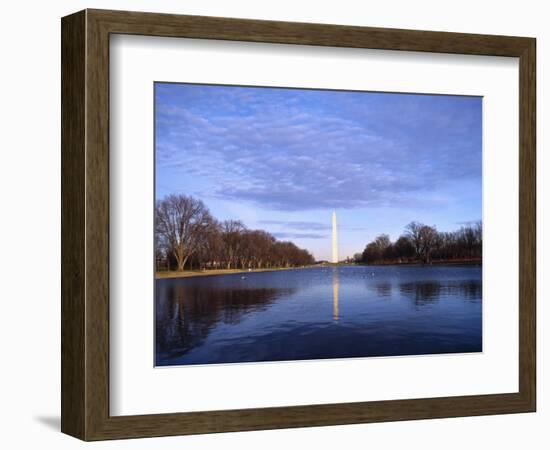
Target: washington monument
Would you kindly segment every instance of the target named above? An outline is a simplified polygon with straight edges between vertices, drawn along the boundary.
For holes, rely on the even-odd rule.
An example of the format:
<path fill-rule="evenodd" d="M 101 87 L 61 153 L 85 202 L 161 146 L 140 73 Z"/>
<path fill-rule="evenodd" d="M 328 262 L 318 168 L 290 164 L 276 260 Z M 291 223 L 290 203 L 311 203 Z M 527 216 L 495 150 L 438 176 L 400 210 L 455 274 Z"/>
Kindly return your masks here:
<path fill-rule="evenodd" d="M 336 212 L 334 211 L 332 215 L 332 263 L 338 263 L 339 259 L 338 254 L 338 248 L 337 227 Z"/>

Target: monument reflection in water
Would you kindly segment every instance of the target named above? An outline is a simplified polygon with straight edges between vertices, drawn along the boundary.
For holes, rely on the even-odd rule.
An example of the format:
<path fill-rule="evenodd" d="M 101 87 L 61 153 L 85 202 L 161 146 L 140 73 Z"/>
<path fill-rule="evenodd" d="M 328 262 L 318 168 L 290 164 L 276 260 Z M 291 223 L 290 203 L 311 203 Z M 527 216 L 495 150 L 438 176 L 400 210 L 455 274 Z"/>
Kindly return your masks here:
<path fill-rule="evenodd" d="M 339 284 L 338 269 L 333 267 L 332 274 L 332 278 L 333 300 L 333 318 L 334 322 L 338 322 L 339 314 Z"/>
<path fill-rule="evenodd" d="M 351 266 L 341 265 L 247 274 L 244 279 L 240 274 L 156 280 L 156 366 L 296 360 L 382 356 L 482 352 L 482 269 L 474 266 L 447 266 L 427 267 L 405 266 Z"/>

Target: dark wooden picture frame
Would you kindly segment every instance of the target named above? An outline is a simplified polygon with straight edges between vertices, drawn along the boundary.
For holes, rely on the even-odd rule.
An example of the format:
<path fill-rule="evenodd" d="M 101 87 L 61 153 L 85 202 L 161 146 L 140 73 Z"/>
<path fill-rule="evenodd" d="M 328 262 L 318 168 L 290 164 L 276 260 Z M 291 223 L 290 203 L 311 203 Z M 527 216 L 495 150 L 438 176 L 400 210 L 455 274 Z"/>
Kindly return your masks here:
<path fill-rule="evenodd" d="M 94 440 L 176 435 L 389 421 L 526 412 L 535 411 L 536 405 L 536 257 L 536 204 L 535 200 L 536 172 L 535 76 L 536 42 L 534 38 L 481 35 L 344 26 L 99 10 L 86 10 L 62 18 L 62 432 L 86 440 Z M 110 34 L 123 34 L 375 49 L 515 57 L 519 58 L 519 156 L 520 160 L 519 213 L 519 391 L 515 393 L 298 406 L 129 416 L 109 416 L 109 38 Z"/>

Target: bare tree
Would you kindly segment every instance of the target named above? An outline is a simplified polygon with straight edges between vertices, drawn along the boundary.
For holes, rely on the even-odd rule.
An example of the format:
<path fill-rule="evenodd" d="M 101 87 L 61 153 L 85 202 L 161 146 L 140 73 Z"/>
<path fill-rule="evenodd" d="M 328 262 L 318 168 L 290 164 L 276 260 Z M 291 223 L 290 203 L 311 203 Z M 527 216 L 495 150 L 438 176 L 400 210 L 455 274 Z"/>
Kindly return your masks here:
<path fill-rule="evenodd" d="M 424 262 L 429 264 L 431 261 L 431 253 L 433 249 L 437 247 L 439 240 L 439 236 L 437 231 L 434 227 L 423 225 L 420 230 L 421 248 L 421 254 Z"/>
<path fill-rule="evenodd" d="M 235 268 L 238 262 L 243 244 L 241 237 L 242 234 L 246 229 L 241 221 L 231 220 L 227 220 L 222 223 L 222 237 L 224 245 L 225 259 L 227 265 L 227 269 Z"/>
<path fill-rule="evenodd" d="M 221 228 L 221 224 L 214 219 L 212 225 L 207 231 L 201 240 L 200 247 L 195 257 L 196 257 L 199 267 L 204 268 L 208 267 L 213 268 L 218 268 L 220 265 L 223 258 L 223 244 Z"/>
<path fill-rule="evenodd" d="M 199 250 L 207 233 L 214 225 L 214 221 L 208 209 L 203 202 L 192 197 L 181 195 L 170 195 L 157 202 L 155 228 L 157 241 L 170 250 L 176 258 L 178 270 L 183 271 L 189 258 Z"/>
<path fill-rule="evenodd" d="M 387 248 L 391 246 L 391 241 L 388 234 L 382 234 L 376 237 L 374 242 L 378 249 L 382 254 L 387 250 Z"/>
<path fill-rule="evenodd" d="M 405 234 L 410 240 L 414 248 L 416 255 L 419 256 L 421 255 L 422 246 L 421 231 L 423 224 L 413 221 L 408 224 L 405 228 Z"/>
<path fill-rule="evenodd" d="M 389 236 L 386 234 L 382 234 L 374 238 L 376 239 L 367 245 L 363 252 L 363 260 L 366 262 L 374 262 L 383 259 L 388 250 L 392 246 Z"/>
<path fill-rule="evenodd" d="M 395 255 L 400 261 L 403 258 L 407 259 L 413 257 L 415 254 L 415 249 L 412 243 L 410 237 L 403 235 L 398 238 L 398 240 L 393 244 Z"/>
<path fill-rule="evenodd" d="M 262 230 L 255 230 L 251 232 L 251 239 L 255 250 L 253 254 L 253 263 L 257 268 L 261 268 L 269 262 L 270 258 L 270 252 L 274 245 L 275 239 L 272 235 Z"/>
<path fill-rule="evenodd" d="M 482 223 L 481 221 L 477 221 L 474 226 L 475 234 L 475 250 L 477 254 L 477 255 L 481 257 L 482 253 L 482 244 L 483 238 Z"/>
<path fill-rule="evenodd" d="M 418 222 L 413 221 L 406 226 L 405 230 L 405 234 L 410 240 L 415 250 L 416 255 L 425 262 L 429 264 L 432 250 L 437 246 L 439 237 L 435 227 L 428 226 Z"/>

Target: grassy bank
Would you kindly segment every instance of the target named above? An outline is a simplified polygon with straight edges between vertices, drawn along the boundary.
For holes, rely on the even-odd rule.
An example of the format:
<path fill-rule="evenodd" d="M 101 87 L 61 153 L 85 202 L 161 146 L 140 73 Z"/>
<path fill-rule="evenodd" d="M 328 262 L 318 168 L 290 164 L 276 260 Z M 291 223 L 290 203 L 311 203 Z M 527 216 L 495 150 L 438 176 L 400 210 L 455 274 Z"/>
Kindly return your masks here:
<path fill-rule="evenodd" d="M 196 270 L 174 271 L 162 271 L 156 272 L 155 277 L 156 279 L 179 278 L 202 276 L 207 276 L 248 273 L 277 271 L 303 269 L 307 267 L 274 268 L 252 269 L 218 269 Z"/>

